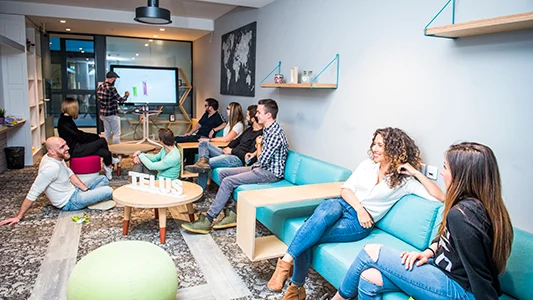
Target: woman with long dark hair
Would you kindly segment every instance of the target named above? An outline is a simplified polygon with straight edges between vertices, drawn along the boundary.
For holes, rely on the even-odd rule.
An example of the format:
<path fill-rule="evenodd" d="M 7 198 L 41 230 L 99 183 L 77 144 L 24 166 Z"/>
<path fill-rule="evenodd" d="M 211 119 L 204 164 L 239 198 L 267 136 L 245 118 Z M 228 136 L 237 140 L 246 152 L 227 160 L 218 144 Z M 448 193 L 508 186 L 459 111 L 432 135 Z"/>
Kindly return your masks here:
<path fill-rule="evenodd" d="M 428 199 L 444 201 L 444 195 L 438 186 L 417 170 L 421 163 L 420 152 L 414 141 L 402 130 L 388 127 L 376 130 L 373 136 L 372 142 L 368 151 L 369 158 L 361 163 L 346 182 L 341 187 L 340 197 L 326 200 L 317 207 L 311 217 L 300 227 L 283 258 L 278 260 L 277 267 L 267 286 L 271 291 L 281 291 L 288 276 L 291 267 L 294 262 L 294 273 L 290 284 L 283 298 L 299 300 L 305 299 L 306 294 L 303 286 L 311 261 L 311 252 L 313 247 L 318 244 L 335 242 L 350 242 L 360 240 L 366 237 L 372 230 L 375 222 L 379 221 L 400 198 L 408 194 L 414 194 Z"/>
<path fill-rule="evenodd" d="M 402 252 L 380 245 L 366 245 L 349 269 L 337 293 L 333 299 L 337 300 L 358 297 L 358 299 L 381 299 L 381 294 L 387 292 L 402 291 L 417 299 L 497 299 L 502 293 L 497 274 L 503 274 L 510 254 L 513 238 L 513 231 L 509 215 L 502 198 L 500 174 L 495 156 L 489 147 L 476 143 L 465 142 L 451 146 L 447 152 L 444 166 L 441 172 L 447 189 L 445 200 L 443 220 L 433 243 L 423 252 Z"/>

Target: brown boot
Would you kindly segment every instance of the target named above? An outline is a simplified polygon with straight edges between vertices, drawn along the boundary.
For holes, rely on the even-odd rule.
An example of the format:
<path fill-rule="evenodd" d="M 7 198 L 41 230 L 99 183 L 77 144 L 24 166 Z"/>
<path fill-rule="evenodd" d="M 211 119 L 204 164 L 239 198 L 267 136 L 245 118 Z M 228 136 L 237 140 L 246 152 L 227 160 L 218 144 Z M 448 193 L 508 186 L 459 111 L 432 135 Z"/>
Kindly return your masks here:
<path fill-rule="evenodd" d="M 293 284 L 290 284 L 285 294 L 282 299 L 283 300 L 304 300 L 306 297 L 306 292 L 304 287 Z"/>
<path fill-rule="evenodd" d="M 186 170 L 192 173 L 206 173 L 210 171 L 211 169 L 208 158 L 202 157 L 198 159 L 198 160 L 195 164 L 186 166 L 185 167 Z"/>
<path fill-rule="evenodd" d="M 291 274 L 290 275 L 291 272 L 292 264 L 284 261 L 282 259 L 278 259 L 277 265 L 275 271 L 267 285 L 267 288 L 272 291 L 277 292 L 281 292 L 284 286 L 285 282 Z"/>

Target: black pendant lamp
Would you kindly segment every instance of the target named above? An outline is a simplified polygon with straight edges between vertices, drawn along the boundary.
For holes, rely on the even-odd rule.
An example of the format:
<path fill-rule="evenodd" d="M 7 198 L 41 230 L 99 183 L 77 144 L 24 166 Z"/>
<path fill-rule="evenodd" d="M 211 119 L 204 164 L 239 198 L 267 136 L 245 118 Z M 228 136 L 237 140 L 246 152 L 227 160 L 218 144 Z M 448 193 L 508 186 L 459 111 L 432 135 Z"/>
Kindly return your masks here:
<path fill-rule="evenodd" d="M 169 10 L 163 8 L 159 8 L 159 0 L 148 0 L 146 6 L 137 7 L 135 11 L 135 16 L 134 20 L 141 23 L 150 24 L 157 24 L 159 25 L 164 24 L 168 24 L 172 23 L 171 19 L 171 15 Z"/>

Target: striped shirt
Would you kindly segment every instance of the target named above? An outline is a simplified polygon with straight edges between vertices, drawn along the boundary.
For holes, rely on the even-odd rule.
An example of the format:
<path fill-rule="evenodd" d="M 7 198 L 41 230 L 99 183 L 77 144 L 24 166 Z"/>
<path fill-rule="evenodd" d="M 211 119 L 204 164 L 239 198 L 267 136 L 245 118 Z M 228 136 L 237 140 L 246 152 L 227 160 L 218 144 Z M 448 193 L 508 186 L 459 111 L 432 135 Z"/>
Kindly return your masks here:
<path fill-rule="evenodd" d="M 283 178 L 286 161 L 288 153 L 288 143 L 284 132 L 279 123 L 275 122 L 270 126 L 263 129 L 262 151 L 259 156 L 258 161 L 254 164 L 252 168 L 259 167 L 271 172 L 278 178 Z"/>
<path fill-rule="evenodd" d="M 109 82 L 105 82 L 99 86 L 96 92 L 97 97 L 100 105 L 100 116 L 109 116 L 118 115 L 118 102 L 123 102 L 127 100 L 127 97 L 121 97 L 115 87 Z"/>

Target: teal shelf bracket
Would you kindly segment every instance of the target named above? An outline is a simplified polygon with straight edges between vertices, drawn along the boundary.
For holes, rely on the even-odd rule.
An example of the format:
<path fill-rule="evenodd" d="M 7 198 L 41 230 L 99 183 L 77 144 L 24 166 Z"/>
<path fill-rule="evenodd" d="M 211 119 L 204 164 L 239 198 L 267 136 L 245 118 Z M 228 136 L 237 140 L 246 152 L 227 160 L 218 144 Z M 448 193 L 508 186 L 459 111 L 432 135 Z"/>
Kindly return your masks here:
<path fill-rule="evenodd" d="M 337 62 L 336 67 L 336 77 L 335 88 L 338 88 L 339 70 L 340 63 L 339 62 L 340 58 L 339 54 L 336 54 L 335 58 L 314 77 L 310 84 L 310 88 L 313 89 L 313 84 L 328 67 L 336 61 Z"/>
<path fill-rule="evenodd" d="M 444 37 L 436 36 L 431 34 L 427 34 L 427 29 L 433 22 L 443 11 L 451 2 L 452 4 L 452 24 L 455 24 L 455 6 L 456 0 L 448 0 L 448 1 L 441 9 L 425 27 L 424 30 L 424 35 L 430 37 L 442 38 L 451 39 L 458 39 L 454 37 Z"/>
<path fill-rule="evenodd" d="M 277 66 L 259 83 L 262 84 L 266 79 L 270 77 L 273 72 L 277 70 L 277 73 L 275 74 L 281 74 L 280 69 L 281 65 L 281 61 L 279 61 Z"/>

